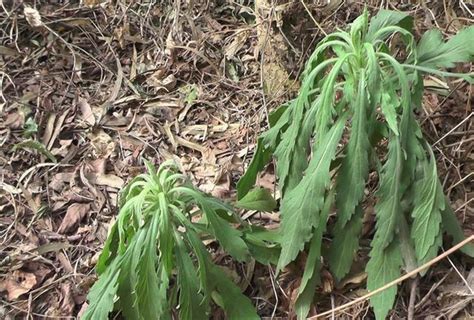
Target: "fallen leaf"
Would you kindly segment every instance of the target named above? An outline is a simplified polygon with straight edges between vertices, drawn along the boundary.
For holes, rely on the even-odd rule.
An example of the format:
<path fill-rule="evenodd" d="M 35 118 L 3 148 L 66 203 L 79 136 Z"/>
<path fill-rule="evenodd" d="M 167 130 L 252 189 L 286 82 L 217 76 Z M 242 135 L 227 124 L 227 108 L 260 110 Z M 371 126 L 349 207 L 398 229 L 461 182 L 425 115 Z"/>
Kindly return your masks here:
<path fill-rule="evenodd" d="M 114 188 L 120 189 L 124 184 L 124 180 L 117 176 L 112 174 L 100 174 L 95 177 L 95 184 L 108 186 Z"/>
<path fill-rule="evenodd" d="M 82 118 L 88 125 L 92 126 L 95 124 L 96 120 L 94 114 L 90 105 L 87 100 L 83 98 L 79 98 L 77 104 L 82 114 Z"/>
<path fill-rule="evenodd" d="M 42 26 L 41 16 L 37 10 L 33 8 L 25 6 L 24 11 L 25 12 L 23 12 L 28 23 L 33 27 L 38 27 Z"/>
<path fill-rule="evenodd" d="M 68 207 L 66 214 L 58 230 L 58 233 L 65 233 L 69 231 L 78 226 L 79 222 L 84 218 L 90 209 L 90 203 L 74 203 Z"/>
<path fill-rule="evenodd" d="M 32 273 L 24 272 L 19 270 L 15 270 L 11 275 L 9 275 L 5 282 L 4 288 L 7 292 L 7 298 L 9 301 L 13 301 L 23 294 L 28 292 L 36 285 L 37 281 L 36 276 Z"/>

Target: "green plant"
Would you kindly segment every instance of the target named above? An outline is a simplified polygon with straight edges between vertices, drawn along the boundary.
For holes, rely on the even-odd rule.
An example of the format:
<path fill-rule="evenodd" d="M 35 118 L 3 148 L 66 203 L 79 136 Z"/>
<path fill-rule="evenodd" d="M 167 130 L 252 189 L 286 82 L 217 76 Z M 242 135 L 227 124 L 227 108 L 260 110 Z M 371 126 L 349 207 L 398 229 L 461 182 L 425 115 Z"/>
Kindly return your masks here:
<path fill-rule="evenodd" d="M 121 193 L 119 215 L 111 230 L 96 267 L 100 278 L 92 288 L 88 296 L 89 306 L 82 319 L 107 319 L 110 312 L 114 309 L 121 312 L 128 319 L 171 319 L 171 314 L 178 311 L 180 319 L 207 319 L 211 300 L 224 309 L 229 319 L 259 319 L 249 299 L 243 295 L 238 287 L 226 276 L 224 271 L 212 262 L 210 255 L 200 238 L 217 239 L 220 245 L 238 261 L 248 260 L 250 254 L 263 263 L 273 262 L 278 255 L 278 250 L 272 254 L 274 248 L 267 246 L 268 234 L 256 228 L 245 227 L 245 233 L 233 227 L 230 223 L 242 223 L 231 207 L 195 189 L 182 174 L 177 173 L 175 166 L 170 163 L 162 164 L 157 173 L 151 164 L 147 163 L 148 174 L 143 174 L 133 179 Z M 266 194 L 257 189 L 239 204 L 245 207 L 262 207 L 269 210 L 273 209 L 271 201 Z"/>
<path fill-rule="evenodd" d="M 319 43 L 309 60 L 302 77 L 302 85 L 298 97 L 278 109 L 270 116 L 270 129 L 260 137 L 252 161 L 238 185 L 238 196 L 243 198 L 255 183 L 257 175 L 274 156 L 276 160 L 276 171 L 282 196 L 281 207 L 281 252 L 277 267 L 279 271 L 295 259 L 306 246 L 309 251 L 296 305 L 297 316 L 302 319 L 307 316 L 319 278 L 322 237 L 328 221 L 328 213 L 334 201 L 337 219 L 331 230 L 333 240 L 329 249 L 323 253 L 334 276 L 340 280 L 349 272 L 355 254 L 358 249 L 364 214 L 363 205 L 369 173 L 374 172 L 378 177 L 378 190 L 375 195 L 376 225 L 366 270 L 368 275 L 367 288 L 373 290 L 399 277 L 402 267 L 409 271 L 436 256 L 442 241 L 443 232 L 450 234 L 455 242 L 461 241 L 463 234 L 444 194 L 437 173 L 435 156 L 423 135 L 414 113 L 421 108 L 423 89 L 423 74 L 430 73 L 440 76 L 457 76 L 472 82 L 472 75 L 454 74 L 440 69 L 454 67 L 456 63 L 472 61 L 474 53 L 474 27 L 464 29 L 445 43 L 438 29 L 425 32 L 417 45 L 412 32 L 413 19 L 402 13 L 382 10 L 369 21 L 367 10 L 353 22 L 348 32 L 339 30 L 329 35 Z M 384 319 L 394 304 L 397 288 L 393 287 L 372 297 L 371 302 L 377 319 Z M 465 253 L 474 256 L 473 246 L 462 249 Z"/>

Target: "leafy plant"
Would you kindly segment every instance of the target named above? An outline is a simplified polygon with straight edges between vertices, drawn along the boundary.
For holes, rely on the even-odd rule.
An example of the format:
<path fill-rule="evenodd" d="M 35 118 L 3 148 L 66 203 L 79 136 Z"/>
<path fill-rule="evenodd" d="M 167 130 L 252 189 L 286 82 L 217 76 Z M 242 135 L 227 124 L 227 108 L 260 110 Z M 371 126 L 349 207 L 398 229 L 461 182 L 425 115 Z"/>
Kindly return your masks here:
<path fill-rule="evenodd" d="M 170 163 L 165 163 L 157 170 L 147 162 L 148 174 L 143 174 L 133 179 L 121 193 L 119 215 L 111 230 L 97 265 L 99 279 L 91 289 L 88 296 L 89 306 L 82 319 L 107 319 L 109 314 L 113 309 L 118 310 L 128 319 L 171 319 L 171 313 L 179 311 L 179 319 L 207 319 L 210 309 L 210 302 L 213 301 L 225 311 L 229 319 L 259 319 L 249 299 L 243 295 L 238 287 L 228 278 L 223 270 L 212 262 L 210 254 L 202 242 L 201 237 L 217 239 L 220 245 L 238 261 L 245 261 L 250 257 L 250 253 L 265 264 L 275 260 L 271 253 L 272 249 L 267 246 L 268 234 L 262 234 L 261 230 L 246 227 L 246 234 L 235 228 L 230 223 L 242 223 L 231 207 L 195 189 L 182 174 L 178 173 L 175 166 Z M 245 206 L 252 207 L 252 201 L 270 210 L 270 205 L 251 192 L 248 199 L 253 200 L 240 202 Z"/>
<path fill-rule="evenodd" d="M 412 32 L 413 19 L 402 13 L 382 10 L 369 21 L 367 10 L 353 22 L 348 32 L 340 30 L 329 35 L 319 43 L 309 60 L 302 77 L 302 86 L 297 98 L 277 109 L 270 118 L 271 128 L 260 137 L 253 160 L 238 185 L 238 197 L 243 198 L 255 183 L 257 175 L 273 157 L 276 161 L 276 170 L 282 195 L 281 208 L 281 252 L 277 266 L 278 271 L 296 259 L 300 251 L 307 248 L 309 252 L 295 307 L 300 320 L 307 316 L 319 278 L 322 235 L 326 228 L 330 208 L 334 203 L 338 218 L 331 232 L 333 240 L 325 257 L 334 276 L 340 280 L 349 272 L 355 254 L 358 249 L 364 216 L 363 204 L 369 173 L 376 173 L 378 177 L 378 190 L 375 195 L 376 230 L 371 245 L 370 258 L 366 268 L 368 289 L 373 290 L 399 277 L 402 267 L 409 271 L 435 257 L 442 243 L 442 233 L 447 232 L 457 243 L 463 238 L 461 229 L 443 192 L 436 168 L 436 159 L 415 118 L 415 111 L 421 108 L 423 89 L 423 74 L 430 73 L 440 76 L 457 76 L 472 82 L 472 75 L 454 74 L 441 69 L 454 67 L 457 62 L 473 61 L 474 51 L 474 27 L 464 29 L 445 43 L 439 30 L 427 31 L 417 44 Z M 394 304 L 397 288 L 393 287 L 372 297 L 371 302 L 377 319 L 384 319 Z M 473 246 L 463 248 L 465 253 L 474 256 Z"/>

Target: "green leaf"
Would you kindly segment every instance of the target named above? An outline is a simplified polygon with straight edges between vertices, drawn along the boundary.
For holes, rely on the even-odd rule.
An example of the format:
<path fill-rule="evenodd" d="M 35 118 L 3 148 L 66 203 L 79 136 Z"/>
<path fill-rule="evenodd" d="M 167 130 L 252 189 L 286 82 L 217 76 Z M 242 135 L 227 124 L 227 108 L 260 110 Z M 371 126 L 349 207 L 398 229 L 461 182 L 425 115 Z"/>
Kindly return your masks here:
<path fill-rule="evenodd" d="M 381 97 L 382 97 L 381 102 L 381 110 L 389 127 L 394 133 L 395 135 L 399 136 L 398 126 L 397 115 L 396 110 L 399 104 L 398 101 L 393 93 L 388 93 L 387 91 L 383 91 Z"/>
<path fill-rule="evenodd" d="M 241 237 L 242 235 L 240 231 L 230 226 L 228 222 L 218 216 L 214 209 L 208 205 L 205 201 L 200 202 L 200 206 L 207 219 L 211 226 L 211 232 L 216 238 L 224 249 L 236 259 L 239 261 L 247 261 L 249 257 L 249 251 L 245 243 Z"/>
<path fill-rule="evenodd" d="M 363 211 L 360 205 L 356 207 L 355 212 L 350 221 L 343 226 L 339 223 L 337 223 L 333 231 L 334 239 L 329 250 L 328 260 L 330 268 L 336 279 L 340 281 L 350 270 L 355 255 L 359 246 L 359 239 L 363 224 Z"/>
<path fill-rule="evenodd" d="M 282 250 L 278 264 L 276 269 L 280 270 L 296 258 L 299 252 L 304 248 L 304 244 L 312 237 L 311 229 L 319 224 L 319 216 L 324 200 L 324 195 L 329 184 L 330 178 L 330 174 L 329 170 L 332 159 L 334 158 L 337 146 L 340 139 L 346 122 L 346 118 L 342 117 L 335 123 L 327 134 L 320 141 L 315 143 L 316 148 L 305 175 L 301 182 L 283 198 L 281 210 L 282 221 L 281 226 L 282 234 L 282 238 L 281 242 Z"/>
<path fill-rule="evenodd" d="M 157 263 L 158 257 L 156 251 L 156 244 L 158 231 L 159 217 L 158 215 L 154 215 L 150 222 L 150 226 L 146 228 L 146 235 L 143 241 L 137 244 L 142 247 L 137 270 L 137 285 L 135 289 L 137 296 L 138 308 L 142 317 L 145 319 L 159 318 L 163 313 L 163 306 L 167 301 L 162 299 L 160 292 L 157 270 Z"/>
<path fill-rule="evenodd" d="M 236 206 L 244 209 L 251 210 L 264 211 L 271 212 L 276 208 L 277 204 L 275 200 L 268 189 L 257 187 L 245 195 L 241 200 L 237 201 Z"/>
<path fill-rule="evenodd" d="M 385 33 L 379 33 L 376 39 L 375 36 L 379 30 L 381 30 L 389 26 L 399 26 L 411 32 L 413 27 L 413 19 L 411 16 L 399 11 L 382 10 L 378 10 L 377 14 L 371 18 L 369 25 L 367 36 L 368 41 L 374 42 L 376 40 L 385 40 L 390 34 L 389 32 Z"/>
<path fill-rule="evenodd" d="M 184 243 L 181 238 L 181 235 L 175 230 L 175 236 L 177 244 L 175 248 L 177 268 L 178 268 L 178 284 L 180 288 L 179 293 L 179 306 L 180 314 L 179 312 L 180 319 L 208 319 L 207 314 L 207 307 L 205 303 L 203 303 L 204 299 L 203 295 L 199 292 L 200 288 L 197 272 L 190 258 Z"/>
<path fill-rule="evenodd" d="M 354 104 L 352 108 L 354 113 L 351 134 L 347 149 L 347 153 L 342 163 L 337 179 L 337 186 L 336 205 L 338 209 L 338 223 L 341 229 L 349 221 L 356 207 L 360 202 L 364 196 L 365 184 L 369 170 L 368 154 L 370 149 L 370 144 L 367 131 L 367 122 L 366 115 L 367 97 L 365 72 L 361 72 L 357 92 L 357 96 Z"/>
<path fill-rule="evenodd" d="M 393 241 L 388 247 L 383 250 L 379 248 L 373 248 L 370 253 L 370 259 L 366 267 L 367 277 L 367 288 L 369 291 L 373 291 L 396 279 L 400 276 L 400 268 L 402 263 L 402 259 L 398 241 Z M 397 286 L 393 286 L 371 297 L 370 302 L 373 308 L 377 320 L 385 320 L 395 301 L 397 290 Z"/>
<path fill-rule="evenodd" d="M 473 61 L 474 55 L 474 42 L 471 40 L 474 39 L 474 26 L 471 26 L 460 31 L 448 41 L 444 42 L 442 38 L 441 32 L 437 29 L 430 30 L 424 33 L 418 45 L 418 61 L 417 65 L 430 68 L 451 68 L 455 66 L 455 63 L 462 62 L 469 62 Z"/>
<path fill-rule="evenodd" d="M 264 169 L 266 164 L 270 162 L 272 154 L 272 150 L 265 147 L 263 142 L 263 138 L 259 138 L 257 142 L 257 146 L 253 157 L 247 169 L 244 174 L 240 179 L 237 184 L 237 195 L 238 199 L 242 199 L 251 189 L 255 184 L 257 177 L 258 173 Z"/>
<path fill-rule="evenodd" d="M 298 292 L 298 296 L 295 303 L 295 308 L 298 319 L 306 319 L 310 309 L 314 297 L 316 286 L 320 281 L 319 273 L 321 266 L 321 260 L 320 258 L 321 254 L 322 238 L 323 234 L 326 230 L 327 220 L 334 201 L 334 191 L 332 190 L 328 192 L 325 201 L 324 206 L 321 213 L 319 226 L 314 231 L 309 247 L 309 253 L 306 261 L 305 268 Z"/>
<path fill-rule="evenodd" d="M 15 151 L 19 149 L 23 149 L 28 148 L 33 149 L 37 151 L 42 154 L 50 160 L 55 163 L 57 163 L 57 159 L 55 157 L 42 143 L 35 140 L 26 140 L 14 145 L 14 146 L 12 150 Z"/>
<path fill-rule="evenodd" d="M 402 170 L 402 157 L 399 139 L 393 136 L 389 142 L 389 151 L 387 156 L 387 160 L 384 166 L 381 178 L 380 187 L 376 194 L 379 199 L 375 207 L 376 216 L 377 220 L 376 225 L 376 232 L 371 246 L 376 250 L 382 250 L 389 246 L 394 236 L 397 222 L 397 216 L 401 211 L 400 205 L 401 199 L 400 181 Z"/>
<path fill-rule="evenodd" d="M 417 182 L 414 190 L 415 194 L 414 201 L 414 208 L 412 213 L 413 221 L 413 225 L 411 231 L 411 236 L 414 241 L 415 249 L 418 260 L 423 259 L 435 242 L 436 238 L 440 232 L 441 216 L 441 211 L 444 210 L 445 202 L 443 191 L 438 178 L 435 159 L 432 153 L 431 158 L 431 164 L 426 159 L 423 164 L 423 177 Z"/>
<path fill-rule="evenodd" d="M 213 280 L 216 289 L 220 296 L 228 320 L 240 320 L 244 319 L 247 320 L 260 319 L 256 312 L 254 307 L 249 299 L 243 295 L 239 288 L 231 281 L 219 267 L 213 266 L 209 271 Z"/>
<path fill-rule="evenodd" d="M 457 244 L 465 240 L 464 233 L 458 221 L 454 212 L 451 207 L 447 198 L 445 200 L 445 209 L 441 212 L 442 218 L 442 222 L 443 230 L 453 238 L 453 245 Z M 467 255 L 474 258 L 474 246 L 471 242 L 462 247 L 460 250 Z"/>
<path fill-rule="evenodd" d="M 108 314 L 112 311 L 114 304 L 114 299 L 118 285 L 118 278 L 120 274 L 118 268 L 119 264 L 119 260 L 114 260 L 107 270 L 99 279 L 90 290 L 88 296 L 89 305 L 85 312 L 80 319 L 89 320 L 104 320 L 108 319 Z"/>

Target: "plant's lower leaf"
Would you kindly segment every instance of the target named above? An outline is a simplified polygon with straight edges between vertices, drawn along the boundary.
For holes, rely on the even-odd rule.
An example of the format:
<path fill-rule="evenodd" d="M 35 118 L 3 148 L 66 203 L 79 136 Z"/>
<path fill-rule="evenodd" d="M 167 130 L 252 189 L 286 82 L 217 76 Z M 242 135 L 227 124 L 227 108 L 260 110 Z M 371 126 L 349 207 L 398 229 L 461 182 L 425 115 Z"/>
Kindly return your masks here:
<path fill-rule="evenodd" d="M 326 229 L 327 221 L 331 207 L 334 201 L 334 191 L 331 189 L 326 197 L 323 209 L 322 209 L 319 221 L 320 222 L 313 232 L 313 237 L 311 240 L 309 247 L 309 253 L 306 261 L 305 268 L 299 289 L 297 298 L 295 304 L 295 308 L 298 319 L 306 319 L 313 301 L 316 286 L 320 281 L 319 273 L 321 266 L 321 257 L 322 236 Z"/>
<path fill-rule="evenodd" d="M 418 266 L 421 266 L 435 258 L 438 254 L 439 250 L 442 245 L 443 239 L 443 233 L 439 232 L 430 248 L 428 250 L 425 256 L 418 260 Z M 421 271 L 420 270 L 420 275 L 423 276 L 427 273 L 429 269 L 428 268 Z"/>
<path fill-rule="evenodd" d="M 441 185 L 438 178 L 435 160 L 433 154 L 430 163 L 426 159 L 423 163 L 423 177 L 417 182 L 414 190 L 415 194 L 414 201 L 414 208 L 412 212 L 413 222 L 411 232 L 411 236 L 414 242 L 416 254 L 419 261 L 426 256 L 427 252 L 433 245 L 437 236 L 440 232 L 441 216 L 441 211 L 444 210 L 445 202 L 444 196 Z"/>
<path fill-rule="evenodd" d="M 400 276 L 400 269 L 402 262 L 402 258 L 398 241 L 392 241 L 389 246 L 384 249 L 377 248 L 373 248 L 370 253 L 370 259 L 366 267 L 367 277 L 367 288 L 369 291 L 373 291 L 396 279 Z M 374 310 L 374 313 L 377 320 L 386 319 L 388 313 L 392 308 L 394 304 L 397 292 L 397 286 L 393 286 L 371 297 L 370 302 Z"/>
<path fill-rule="evenodd" d="M 186 247 L 180 235 L 176 230 L 175 234 L 176 242 L 175 250 L 178 275 L 179 297 L 179 310 L 180 319 L 208 319 L 207 314 L 207 307 L 204 301 L 203 295 L 199 292 L 200 286 L 197 271 L 192 262 Z"/>
<path fill-rule="evenodd" d="M 119 261 L 117 258 L 109 265 L 107 269 L 99 278 L 99 279 L 90 290 L 87 297 L 88 299 L 89 305 L 86 311 L 82 316 L 81 319 L 88 320 L 104 320 L 109 319 L 108 315 L 112 310 L 114 306 L 114 299 L 118 285 L 118 279 L 120 274 L 119 269 Z"/>
<path fill-rule="evenodd" d="M 255 152 L 251 161 L 247 169 L 244 174 L 237 183 L 237 187 L 238 199 L 242 199 L 251 189 L 255 184 L 257 177 L 258 173 L 262 171 L 269 162 L 270 162 L 272 154 L 272 150 L 264 146 L 263 138 L 259 138 L 257 142 L 257 146 Z"/>
<path fill-rule="evenodd" d="M 334 239 L 329 250 L 328 262 L 331 270 L 337 280 L 341 280 L 349 271 L 352 265 L 353 260 L 359 246 L 359 239 L 363 224 L 363 210 L 360 205 L 355 209 L 355 213 L 352 217 L 351 220 L 342 227 L 341 224 L 337 223 L 333 231 Z"/>
<path fill-rule="evenodd" d="M 400 182 L 402 170 L 402 158 L 400 144 L 398 138 L 392 135 L 389 145 L 389 149 L 386 162 L 383 168 L 379 190 L 377 192 L 378 201 L 375 207 L 376 217 L 377 218 L 375 235 L 371 246 L 377 250 L 382 250 L 390 245 L 395 233 L 397 218 L 401 211 L 400 203 L 401 201 L 401 187 Z"/>
<path fill-rule="evenodd" d="M 250 210 L 265 211 L 269 212 L 273 211 L 276 207 L 277 203 L 273 197 L 268 189 L 258 187 L 247 193 L 241 200 L 237 201 L 236 206 L 245 209 Z"/>
<path fill-rule="evenodd" d="M 331 162 L 333 159 L 346 122 L 346 118 L 342 117 L 333 126 L 327 134 L 318 143 L 305 175 L 301 182 L 283 198 L 281 210 L 282 222 L 281 228 L 282 232 L 282 237 L 281 242 L 282 250 L 278 264 L 277 269 L 280 270 L 296 258 L 299 252 L 303 249 L 306 242 L 311 239 L 312 235 L 311 229 L 319 224 L 319 215 L 323 205 L 325 192 L 330 180 L 330 174 L 329 170 Z"/>
<path fill-rule="evenodd" d="M 157 272 L 158 267 L 157 266 L 158 256 L 156 252 L 157 240 L 159 224 L 159 215 L 154 215 L 148 225 L 145 225 L 146 231 L 142 231 L 146 234 L 142 242 L 137 243 L 141 248 L 141 253 L 139 257 L 139 262 L 137 266 L 137 284 L 135 290 L 137 297 L 137 302 L 141 317 L 147 319 L 160 318 L 164 312 L 166 301 L 161 295 L 159 285 L 160 281 Z"/>
<path fill-rule="evenodd" d="M 463 231 L 457 219 L 455 214 L 450 205 L 448 199 L 445 199 L 445 209 L 441 212 L 442 218 L 442 222 L 443 230 L 453 238 L 453 243 L 456 244 L 463 241 L 465 239 Z M 459 250 L 467 255 L 474 258 L 474 246 L 472 243 L 468 243 Z"/>
<path fill-rule="evenodd" d="M 239 261 L 246 261 L 249 259 L 250 255 L 248 248 L 242 238 L 242 233 L 238 230 L 234 228 L 230 225 L 223 219 L 218 216 L 217 213 L 206 205 L 201 204 L 201 208 L 206 216 L 208 221 L 211 226 L 211 232 L 216 238 L 225 250 L 236 259 Z"/>
<path fill-rule="evenodd" d="M 218 266 L 209 266 L 209 273 L 211 274 L 216 291 L 219 293 L 221 302 L 228 320 L 240 320 L 244 319 L 247 320 L 260 319 L 256 312 L 254 307 L 251 302 L 240 290 L 225 274 Z"/>
<path fill-rule="evenodd" d="M 354 113 L 352 124 L 351 134 L 347 148 L 347 152 L 343 161 L 337 177 L 337 185 L 336 204 L 338 211 L 338 220 L 337 222 L 342 229 L 354 213 L 356 207 L 360 202 L 364 196 L 365 184 L 369 170 L 368 154 L 370 150 L 370 144 L 367 129 L 367 102 L 368 100 L 366 86 L 365 73 L 361 71 L 356 100 L 352 108 Z"/>

